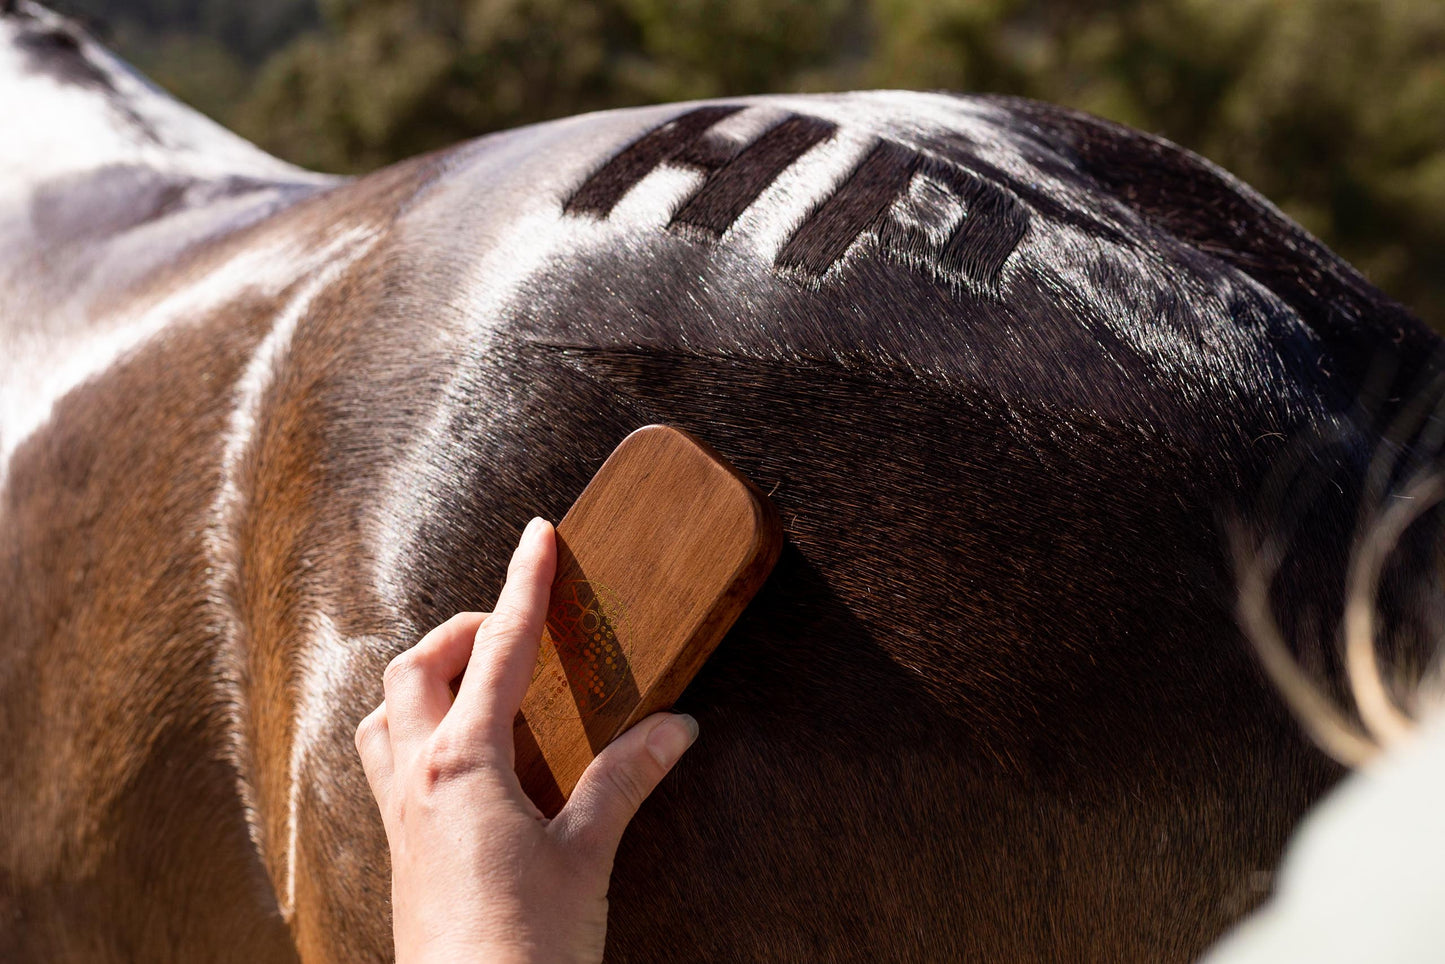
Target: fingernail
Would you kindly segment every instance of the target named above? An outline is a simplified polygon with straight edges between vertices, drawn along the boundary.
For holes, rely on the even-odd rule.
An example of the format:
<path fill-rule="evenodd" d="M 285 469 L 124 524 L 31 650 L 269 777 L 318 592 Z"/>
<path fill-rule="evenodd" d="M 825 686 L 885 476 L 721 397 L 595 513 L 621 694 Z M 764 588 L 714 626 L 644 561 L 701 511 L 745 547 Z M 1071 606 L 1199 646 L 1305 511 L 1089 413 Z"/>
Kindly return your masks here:
<path fill-rule="evenodd" d="M 697 721 L 688 714 L 676 714 L 656 725 L 647 737 L 647 749 L 659 766 L 665 769 L 670 768 L 692 744 L 697 737 L 699 731 Z"/>
<path fill-rule="evenodd" d="M 540 517 L 533 517 L 526 526 L 523 533 L 523 539 L 533 539 L 537 537 L 541 529 L 545 524 L 545 520 Z"/>

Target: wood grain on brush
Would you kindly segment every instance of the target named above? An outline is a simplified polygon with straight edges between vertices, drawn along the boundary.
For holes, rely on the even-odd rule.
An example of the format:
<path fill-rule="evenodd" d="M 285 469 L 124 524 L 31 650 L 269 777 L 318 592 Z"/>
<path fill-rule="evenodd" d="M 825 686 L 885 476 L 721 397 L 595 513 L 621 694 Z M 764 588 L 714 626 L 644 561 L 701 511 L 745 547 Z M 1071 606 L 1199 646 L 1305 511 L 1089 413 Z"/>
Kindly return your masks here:
<path fill-rule="evenodd" d="M 684 431 L 665 426 L 647 426 L 630 434 L 607 460 L 557 527 L 558 561 L 537 667 L 514 726 L 517 771 L 525 790 L 544 812 L 553 816 L 573 790 L 586 766 L 609 742 L 645 716 L 672 705 L 765 580 L 780 552 L 783 533 L 775 511 L 762 493 L 712 449 Z"/>

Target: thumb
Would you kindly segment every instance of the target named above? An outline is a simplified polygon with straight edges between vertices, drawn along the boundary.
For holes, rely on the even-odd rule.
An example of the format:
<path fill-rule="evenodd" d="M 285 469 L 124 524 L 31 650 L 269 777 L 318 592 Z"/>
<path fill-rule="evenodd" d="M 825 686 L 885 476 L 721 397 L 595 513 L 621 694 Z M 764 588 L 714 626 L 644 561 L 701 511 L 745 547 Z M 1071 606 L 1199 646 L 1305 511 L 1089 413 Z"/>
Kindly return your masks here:
<path fill-rule="evenodd" d="M 623 833 L 642 803 L 697 737 L 698 729 L 695 718 L 685 714 L 657 713 L 642 720 L 607 746 L 587 767 L 568 801 L 551 824 L 555 830 L 609 868 Z"/>

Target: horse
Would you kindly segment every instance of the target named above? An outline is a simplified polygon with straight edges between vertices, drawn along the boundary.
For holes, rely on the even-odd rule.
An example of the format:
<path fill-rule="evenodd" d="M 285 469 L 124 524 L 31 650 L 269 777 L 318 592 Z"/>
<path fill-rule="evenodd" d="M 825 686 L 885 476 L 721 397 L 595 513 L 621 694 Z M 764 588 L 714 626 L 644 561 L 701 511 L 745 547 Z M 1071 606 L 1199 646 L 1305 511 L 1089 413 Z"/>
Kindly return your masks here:
<path fill-rule="evenodd" d="M 1301 436 L 1336 440 L 1309 455 L 1322 484 L 1276 586 L 1285 603 L 1318 592 L 1327 622 L 1365 468 L 1398 401 L 1434 374 L 1437 336 L 1252 190 L 1182 147 L 1078 112 L 1010 97 L 898 92 L 743 97 L 597 113 L 501 132 L 348 179 L 288 166 L 166 97 L 65 19 L 25 0 L 0 13 L 0 398 L 0 956 L 7 960 L 367 961 L 391 957 L 387 844 L 352 743 L 391 659 L 452 612 L 489 608 L 519 527 L 534 513 L 558 518 L 613 446 L 639 424 L 666 422 L 704 437 L 772 497 L 787 538 L 775 573 L 677 705 L 700 720 L 702 738 L 648 801 L 621 842 L 610 895 L 608 960 L 1184 961 L 1264 897 L 1291 826 L 1342 772 L 1300 734 L 1234 621 L 1234 573 L 1220 520 L 1255 497 Z"/>

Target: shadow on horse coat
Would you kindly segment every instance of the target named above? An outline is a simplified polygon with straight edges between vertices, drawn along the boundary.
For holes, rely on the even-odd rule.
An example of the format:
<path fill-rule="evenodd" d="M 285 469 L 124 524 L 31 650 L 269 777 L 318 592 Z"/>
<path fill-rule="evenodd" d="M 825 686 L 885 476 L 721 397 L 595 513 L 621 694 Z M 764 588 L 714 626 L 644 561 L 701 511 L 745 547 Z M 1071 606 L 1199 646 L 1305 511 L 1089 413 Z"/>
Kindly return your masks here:
<path fill-rule="evenodd" d="M 1330 430 L 1345 441 L 1315 458 L 1326 485 L 1282 580 L 1282 599 L 1336 598 L 1358 478 L 1379 431 L 1354 408 L 1372 364 L 1406 387 L 1425 379 L 1436 337 L 1247 188 L 1176 146 L 1086 116 L 1017 99 L 893 93 L 757 98 L 596 114 L 491 136 L 345 183 L 300 172 L 226 142 L 227 161 L 202 164 L 222 134 L 185 126 L 130 88 L 91 41 L 41 44 L 32 33 L 70 28 L 27 3 L 0 20 L 12 70 L 42 94 L 123 99 L 103 114 L 114 137 L 58 174 L 12 166 L 25 193 L 0 211 L 0 234 L 23 253 L 5 277 L 7 412 L 0 441 L 0 812 L 6 813 L 0 896 L 6 959 L 386 959 L 390 953 L 386 841 L 351 742 L 390 658 L 452 612 L 489 606 L 519 528 L 532 513 L 559 517 L 616 442 L 637 425 L 662 420 L 699 433 L 773 496 L 789 539 L 776 573 L 678 705 L 701 721 L 702 739 L 644 807 L 621 844 L 611 894 L 609 960 L 1187 960 L 1262 896 L 1291 825 L 1338 771 L 1301 738 L 1237 632 L 1221 514 L 1247 505 L 1291 437 Z"/>

